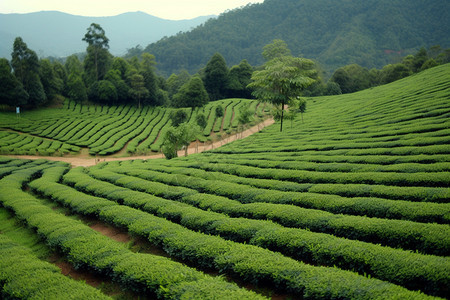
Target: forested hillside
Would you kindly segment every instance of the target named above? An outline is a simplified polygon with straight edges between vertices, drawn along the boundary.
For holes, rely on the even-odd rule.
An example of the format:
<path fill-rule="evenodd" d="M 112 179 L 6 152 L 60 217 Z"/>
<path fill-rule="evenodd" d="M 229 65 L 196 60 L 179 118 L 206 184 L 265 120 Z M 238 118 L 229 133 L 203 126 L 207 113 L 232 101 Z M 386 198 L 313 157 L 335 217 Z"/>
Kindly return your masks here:
<path fill-rule="evenodd" d="M 447 31 L 450 26 L 450 2 L 446 0 L 379 0 L 357 1 L 335 0 L 267 0 L 263 3 L 251 5 L 222 14 L 219 18 L 210 20 L 189 32 L 163 39 L 146 47 L 145 51 L 155 55 L 159 70 L 166 75 L 186 69 L 191 73 L 197 72 L 215 52 L 221 53 L 229 65 L 234 65 L 246 58 L 251 65 L 258 65 L 263 62 L 261 48 L 275 39 L 285 40 L 294 55 L 317 60 L 329 74 L 339 67 L 354 63 L 369 68 L 375 67 L 379 68 L 388 63 L 397 62 L 396 58 L 416 52 L 420 47 L 428 47 L 439 44 L 444 48 L 450 47 L 450 36 Z"/>

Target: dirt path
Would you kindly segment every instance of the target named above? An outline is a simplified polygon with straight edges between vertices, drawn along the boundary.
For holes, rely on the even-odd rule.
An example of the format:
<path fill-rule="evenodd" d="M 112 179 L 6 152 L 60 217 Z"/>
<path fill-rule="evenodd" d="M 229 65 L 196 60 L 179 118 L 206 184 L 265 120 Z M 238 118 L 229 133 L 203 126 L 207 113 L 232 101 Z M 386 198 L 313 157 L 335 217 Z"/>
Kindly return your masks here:
<path fill-rule="evenodd" d="M 164 158 L 164 154 L 157 154 L 144 156 L 140 156 L 118 157 L 117 154 L 111 156 L 97 157 L 85 157 L 87 156 L 82 154 L 75 156 L 66 156 L 62 157 L 50 156 L 41 156 L 19 155 L 7 155 L 10 157 L 25 159 L 45 159 L 55 161 L 60 161 L 69 163 L 74 167 L 82 166 L 87 167 L 92 166 L 100 162 L 109 161 L 130 160 L 141 159 L 145 160 L 150 159 Z M 249 136 L 261 130 L 265 127 L 274 124 L 274 119 L 266 119 L 265 121 L 246 130 L 240 133 L 229 136 L 219 141 L 212 143 L 199 143 L 193 142 L 188 148 L 188 155 L 214 149 L 232 142 Z M 185 150 L 178 151 L 178 156 L 185 156 Z"/>

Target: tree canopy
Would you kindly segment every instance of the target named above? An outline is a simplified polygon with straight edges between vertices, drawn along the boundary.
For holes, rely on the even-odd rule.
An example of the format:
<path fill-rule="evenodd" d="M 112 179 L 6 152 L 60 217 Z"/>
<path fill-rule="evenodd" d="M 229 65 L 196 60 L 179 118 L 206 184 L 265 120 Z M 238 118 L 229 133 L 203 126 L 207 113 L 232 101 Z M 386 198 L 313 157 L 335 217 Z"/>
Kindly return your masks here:
<path fill-rule="evenodd" d="M 283 128 L 283 120 L 285 107 L 291 100 L 296 98 L 301 95 L 302 91 L 316 80 L 318 76 L 317 71 L 314 66 L 314 62 L 308 59 L 289 56 L 275 56 L 265 64 L 263 70 L 255 71 L 252 76 L 252 81 L 248 86 L 254 89 L 253 94 L 256 98 L 262 101 L 267 101 L 275 105 L 279 105 L 281 110 L 281 117 L 280 132 Z"/>

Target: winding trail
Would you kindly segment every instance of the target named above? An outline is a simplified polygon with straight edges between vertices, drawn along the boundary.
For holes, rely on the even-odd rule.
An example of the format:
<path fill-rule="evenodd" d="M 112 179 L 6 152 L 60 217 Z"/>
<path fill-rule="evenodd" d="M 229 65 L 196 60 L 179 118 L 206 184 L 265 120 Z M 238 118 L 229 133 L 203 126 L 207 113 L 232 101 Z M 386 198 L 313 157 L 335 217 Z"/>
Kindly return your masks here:
<path fill-rule="evenodd" d="M 20 155 L 6 155 L 10 157 L 24 159 L 45 159 L 55 161 L 60 161 L 70 163 L 74 167 L 82 166 L 87 167 L 93 166 L 100 162 L 141 159 L 146 160 L 151 159 L 164 158 L 164 154 L 158 154 L 142 156 L 133 156 L 119 157 L 116 155 L 97 157 L 92 157 L 85 153 L 75 156 L 65 156 L 61 157 L 53 156 L 42 156 Z M 266 120 L 244 131 L 227 137 L 221 140 L 211 143 L 199 143 L 193 142 L 188 148 L 187 154 L 189 155 L 214 149 L 232 142 L 249 136 L 274 123 L 274 119 L 266 119 Z M 178 151 L 178 156 L 184 156 L 186 152 L 185 150 Z"/>

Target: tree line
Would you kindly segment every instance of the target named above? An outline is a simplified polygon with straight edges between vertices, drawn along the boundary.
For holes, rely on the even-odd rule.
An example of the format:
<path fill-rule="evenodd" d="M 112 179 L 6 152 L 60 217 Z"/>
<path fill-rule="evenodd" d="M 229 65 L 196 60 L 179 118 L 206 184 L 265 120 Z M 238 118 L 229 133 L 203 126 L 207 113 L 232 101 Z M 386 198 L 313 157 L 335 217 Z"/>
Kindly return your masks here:
<path fill-rule="evenodd" d="M 63 96 L 82 104 L 88 101 L 100 104 L 111 105 L 119 104 L 152 105 L 165 105 L 175 107 L 194 107 L 201 106 L 210 101 L 226 98 L 251 98 L 251 92 L 247 87 L 254 68 L 245 60 L 229 69 L 224 59 L 219 53 L 214 54 L 206 66 L 196 74 L 192 75 L 184 70 L 177 74 L 173 74 L 167 79 L 157 74 L 155 57 L 147 53 L 129 58 L 115 57 L 109 53 L 109 41 L 102 27 L 98 24 L 92 23 L 82 40 L 87 43 L 86 53 L 82 55 L 72 55 L 62 60 L 39 59 L 35 51 L 29 48 L 21 37 L 17 37 L 14 42 L 11 62 L 4 58 L 0 59 L 0 104 L 16 107 L 23 106 L 34 108 L 44 106 Z"/>
<path fill-rule="evenodd" d="M 22 106 L 33 108 L 44 106 L 65 97 L 82 104 L 88 101 L 104 105 L 127 104 L 179 107 L 200 107 L 208 102 L 226 98 L 261 98 L 257 87 L 252 82 L 252 75 L 263 70 L 266 65 L 253 66 L 245 59 L 230 68 L 221 53 L 215 53 L 205 65 L 192 75 L 187 70 L 183 70 L 166 78 L 158 75 L 157 64 L 154 55 L 147 53 L 127 58 L 114 56 L 109 53 L 109 40 L 100 24 L 92 23 L 82 40 L 87 43 L 86 53 L 82 55 L 72 55 L 63 60 L 39 59 L 36 53 L 19 37 L 15 38 L 11 61 L 0 59 L 0 104 L 13 107 Z M 387 65 L 381 69 L 368 69 L 356 64 L 348 65 L 337 69 L 326 83 L 318 65 L 311 62 L 307 69 L 315 69 L 314 81 L 297 92 L 299 96 L 333 95 L 353 92 L 397 80 L 433 66 L 450 62 L 450 49 L 443 49 L 438 45 L 427 50 L 423 48 L 414 55 L 407 55 L 400 63 Z M 283 40 L 276 40 L 265 46 L 262 53 L 266 62 L 277 56 L 292 56 L 291 51 Z M 299 63 L 291 61 L 294 65 Z"/>

